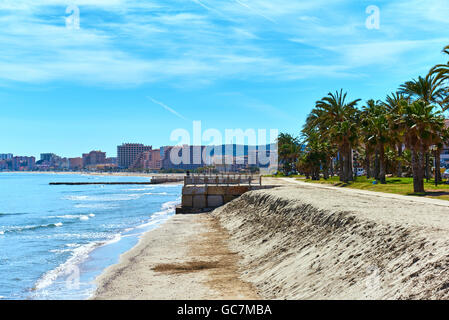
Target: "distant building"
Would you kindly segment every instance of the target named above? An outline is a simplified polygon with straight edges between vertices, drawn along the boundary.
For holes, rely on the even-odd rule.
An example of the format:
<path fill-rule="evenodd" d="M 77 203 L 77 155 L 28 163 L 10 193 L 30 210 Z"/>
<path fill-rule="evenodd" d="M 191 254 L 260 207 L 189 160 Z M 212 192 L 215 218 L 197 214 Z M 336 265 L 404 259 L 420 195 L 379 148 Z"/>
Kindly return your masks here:
<path fill-rule="evenodd" d="M 130 168 L 135 169 L 161 170 L 161 156 L 160 149 L 156 149 L 156 150 L 147 151 L 140 153 L 136 159 L 130 167 Z"/>
<path fill-rule="evenodd" d="M 83 165 L 84 167 L 91 166 L 95 166 L 101 164 L 105 164 L 106 162 L 106 154 L 105 152 L 97 151 L 91 151 L 91 152 L 87 154 L 83 154 L 82 158 L 83 160 Z"/>
<path fill-rule="evenodd" d="M 443 147 L 443 150 L 441 151 L 440 158 L 440 162 L 442 167 L 449 168 L 449 145 L 445 144 Z M 445 127 L 448 128 L 449 126 L 449 119 L 446 119 L 445 122 Z"/>
<path fill-rule="evenodd" d="M 131 167 L 134 163 L 141 153 L 146 152 L 152 151 L 152 146 L 146 146 L 142 144 L 135 144 L 127 143 L 117 147 L 118 168 L 127 169 Z"/>
<path fill-rule="evenodd" d="M 30 171 L 34 169 L 36 161 L 35 162 L 35 157 L 19 157 L 17 156 L 12 158 L 12 170 L 15 171 Z"/>
<path fill-rule="evenodd" d="M 0 160 L 11 160 L 13 158 L 13 154 L 7 153 L 9 154 L 0 154 Z"/>
<path fill-rule="evenodd" d="M 271 163 L 274 162 L 277 164 L 277 160 L 272 157 L 277 154 L 277 150 L 274 145 L 268 145 L 254 146 L 230 144 L 229 145 L 209 146 L 191 146 L 185 145 L 181 147 L 175 147 L 171 146 L 161 147 L 161 165 L 162 169 L 193 170 L 203 167 L 210 166 L 215 166 L 217 170 L 224 172 L 236 172 L 252 168 L 269 168 Z"/>
<path fill-rule="evenodd" d="M 83 168 L 83 158 L 79 157 L 75 158 L 69 158 L 69 169 L 72 170 L 79 170 Z"/>
<path fill-rule="evenodd" d="M 106 164 L 114 166 L 117 166 L 117 157 L 109 157 L 107 158 L 106 159 L 105 165 Z"/>
<path fill-rule="evenodd" d="M 40 161 L 45 162 L 51 163 L 55 161 L 56 158 L 60 158 L 58 156 L 52 153 L 44 153 L 40 155 Z"/>
<path fill-rule="evenodd" d="M 180 170 L 194 170 L 209 165 L 203 158 L 203 153 L 207 147 L 205 146 L 196 146 L 184 145 L 182 146 L 169 146 L 161 147 L 161 168 L 167 170 L 171 169 Z"/>

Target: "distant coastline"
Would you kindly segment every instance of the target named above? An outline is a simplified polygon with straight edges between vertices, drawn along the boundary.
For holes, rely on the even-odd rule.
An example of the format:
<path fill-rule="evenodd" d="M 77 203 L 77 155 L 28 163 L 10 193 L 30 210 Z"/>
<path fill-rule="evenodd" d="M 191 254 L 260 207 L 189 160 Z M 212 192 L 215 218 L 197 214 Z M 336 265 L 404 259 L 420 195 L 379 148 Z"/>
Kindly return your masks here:
<path fill-rule="evenodd" d="M 142 177 L 165 176 L 183 176 L 185 173 L 150 173 L 128 172 L 94 172 L 70 171 L 5 171 L 1 172 L 0 170 L 0 174 L 5 173 L 16 173 L 39 174 L 46 174 L 69 175 L 81 175 L 104 176 L 127 176 Z"/>

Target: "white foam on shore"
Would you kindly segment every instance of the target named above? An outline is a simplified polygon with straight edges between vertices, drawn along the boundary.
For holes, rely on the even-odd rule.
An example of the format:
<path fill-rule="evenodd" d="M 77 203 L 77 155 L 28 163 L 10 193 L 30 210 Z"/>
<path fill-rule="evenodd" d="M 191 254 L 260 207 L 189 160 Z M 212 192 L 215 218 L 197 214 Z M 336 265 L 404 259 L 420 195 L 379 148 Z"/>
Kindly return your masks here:
<path fill-rule="evenodd" d="M 35 287 L 36 290 L 41 290 L 46 288 L 53 284 L 58 278 L 64 276 L 68 276 L 76 270 L 80 270 L 78 268 L 79 265 L 88 259 L 90 253 L 95 249 L 99 247 L 117 242 L 121 239 L 121 234 L 116 234 L 111 240 L 103 241 L 97 241 L 86 244 L 81 246 L 75 247 L 75 244 L 73 244 L 75 248 L 67 250 L 72 251 L 71 257 L 66 261 L 54 269 L 47 272 L 36 282 Z M 52 251 L 57 253 L 57 250 Z M 63 252 L 61 249 L 59 252 Z"/>
<path fill-rule="evenodd" d="M 145 229 L 151 227 L 155 227 L 168 219 L 169 215 L 174 213 L 176 205 L 180 203 L 180 197 L 178 200 L 166 202 L 161 205 L 161 211 L 151 214 L 150 221 L 136 227 L 127 228 L 120 233 L 115 235 L 112 239 L 105 241 L 96 241 L 83 245 L 72 243 L 65 245 L 70 249 L 56 249 L 51 252 L 58 253 L 71 251 L 72 255 L 64 262 L 54 269 L 47 272 L 35 283 L 35 295 L 38 296 L 45 295 L 47 288 L 60 279 L 63 281 L 65 277 L 69 277 L 75 270 L 79 270 L 79 266 L 83 264 L 89 257 L 93 251 L 101 247 L 116 243 L 125 237 L 139 237 L 143 235 L 145 231 L 124 235 L 122 234 L 137 229 Z M 89 214 L 90 217 L 94 217 L 94 214 Z M 68 214 L 65 218 L 69 218 Z"/>
<path fill-rule="evenodd" d="M 77 196 L 75 195 L 67 196 L 63 198 L 64 200 L 77 201 L 95 202 L 96 201 L 101 202 L 122 201 L 127 201 L 139 199 L 143 195 L 141 194 L 118 194 L 114 195 L 109 195 L 105 197 L 99 196 Z"/>
<path fill-rule="evenodd" d="M 54 269 L 47 272 L 36 282 L 35 287 L 36 290 L 41 290 L 49 286 L 59 277 L 64 275 L 68 275 L 66 271 L 74 270 L 75 267 L 88 258 L 88 254 L 95 248 L 101 245 L 101 242 L 94 242 L 78 247 L 72 250 L 72 256 L 65 262 L 60 265 Z"/>
<path fill-rule="evenodd" d="M 93 217 L 96 215 L 91 215 L 91 214 L 89 215 L 71 215 L 53 216 L 49 216 L 48 218 L 68 219 L 74 219 L 85 220 L 89 220 L 89 217 Z"/>
<path fill-rule="evenodd" d="M 117 205 L 100 203 L 94 203 L 92 204 L 78 204 L 74 206 L 75 208 L 86 209 L 114 209 L 118 207 Z"/>

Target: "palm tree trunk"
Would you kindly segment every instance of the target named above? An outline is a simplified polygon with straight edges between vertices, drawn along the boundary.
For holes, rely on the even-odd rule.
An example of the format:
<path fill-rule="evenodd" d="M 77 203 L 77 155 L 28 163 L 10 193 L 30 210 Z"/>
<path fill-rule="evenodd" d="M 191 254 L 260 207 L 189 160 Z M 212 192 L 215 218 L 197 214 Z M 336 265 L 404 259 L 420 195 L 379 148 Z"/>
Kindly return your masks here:
<path fill-rule="evenodd" d="M 348 154 L 349 158 L 348 167 L 349 165 L 348 169 L 349 173 L 350 181 L 354 181 L 355 180 L 355 176 L 353 164 L 354 160 L 353 162 L 354 157 L 353 150 L 350 146 Z"/>
<path fill-rule="evenodd" d="M 339 153 L 339 169 L 340 181 L 345 181 L 345 169 L 343 155 L 342 149 Z"/>
<path fill-rule="evenodd" d="M 373 175 L 376 180 L 380 179 L 379 178 L 379 154 L 377 149 L 375 153 L 374 166 L 374 175 Z"/>
<path fill-rule="evenodd" d="M 345 171 L 345 182 L 353 181 L 352 159 L 352 149 L 349 147 L 345 149 L 347 150 L 344 161 Z"/>
<path fill-rule="evenodd" d="M 386 175 L 385 156 L 385 151 L 384 146 L 385 145 L 381 144 L 379 146 L 379 179 L 381 184 L 386 184 L 386 179 L 385 175 Z"/>
<path fill-rule="evenodd" d="M 430 173 L 429 158 L 429 154 L 427 151 L 425 154 L 425 177 L 427 182 L 429 181 L 430 177 Z"/>
<path fill-rule="evenodd" d="M 367 179 L 371 178 L 370 177 L 371 170 L 370 165 L 370 155 L 367 153 L 366 152 L 365 159 L 365 163 L 366 169 L 365 167 Z"/>
<path fill-rule="evenodd" d="M 436 149 L 434 153 L 435 163 L 435 186 L 436 186 L 441 182 L 441 178 L 440 161 L 440 157 L 441 151 L 440 149 Z"/>
<path fill-rule="evenodd" d="M 329 177 L 329 161 L 326 157 L 325 159 L 325 163 L 323 167 L 323 177 L 326 181 Z"/>
<path fill-rule="evenodd" d="M 402 177 L 402 162 L 401 160 L 403 152 L 402 145 L 400 142 L 398 145 L 398 157 L 399 159 L 397 165 L 397 175 L 398 177 Z"/>
<path fill-rule="evenodd" d="M 413 174 L 413 182 L 414 192 L 417 193 L 424 193 L 424 168 L 422 159 L 425 158 L 424 154 L 414 149 L 413 149 L 411 154 L 411 158 Z"/>
<path fill-rule="evenodd" d="M 332 157 L 330 160 L 330 167 L 329 165 L 330 171 L 330 176 L 333 177 L 334 175 L 334 161 Z"/>

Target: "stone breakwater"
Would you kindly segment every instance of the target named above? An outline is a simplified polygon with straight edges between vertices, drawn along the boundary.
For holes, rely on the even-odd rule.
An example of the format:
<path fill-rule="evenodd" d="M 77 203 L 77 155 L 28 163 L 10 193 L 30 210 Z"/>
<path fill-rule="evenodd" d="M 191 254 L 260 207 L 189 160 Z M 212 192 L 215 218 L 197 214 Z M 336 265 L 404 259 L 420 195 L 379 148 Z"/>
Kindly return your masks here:
<path fill-rule="evenodd" d="M 389 199 L 376 194 L 352 194 L 343 190 L 329 190 L 303 186 L 299 187 L 282 187 L 269 190 L 252 191 L 213 211 L 212 214 L 230 234 L 229 246 L 231 251 L 238 253 L 242 258 L 239 266 L 242 279 L 254 285 L 261 297 L 272 299 L 449 299 L 449 205 L 419 203 L 409 196 L 398 199 Z"/>

